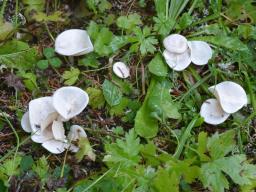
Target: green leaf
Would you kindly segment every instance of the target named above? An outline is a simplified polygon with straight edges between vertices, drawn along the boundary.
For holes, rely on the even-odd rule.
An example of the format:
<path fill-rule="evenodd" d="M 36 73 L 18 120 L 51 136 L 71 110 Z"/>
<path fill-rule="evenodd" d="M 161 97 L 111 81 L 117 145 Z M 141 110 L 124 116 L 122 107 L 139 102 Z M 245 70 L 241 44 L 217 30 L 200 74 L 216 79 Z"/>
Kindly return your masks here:
<path fill-rule="evenodd" d="M 96 52 L 97 53 L 101 56 L 107 56 L 111 54 L 112 53 L 112 49 L 109 46 L 113 38 L 113 34 L 108 28 L 104 27 L 102 27 L 98 34 L 96 39 L 94 43 L 94 47 Z"/>
<path fill-rule="evenodd" d="M 104 96 L 102 90 L 97 88 L 90 87 L 86 89 L 86 91 L 88 94 L 90 99 L 89 100 L 89 105 L 94 109 L 100 109 L 104 106 L 105 102 Z"/>
<path fill-rule="evenodd" d="M 171 83 L 169 81 L 163 80 L 165 81 L 157 82 L 153 88 L 153 90 L 148 99 L 148 106 L 150 110 L 150 114 L 155 118 L 163 122 L 165 122 L 167 118 L 178 119 L 182 118 L 181 117 L 181 114 L 178 112 L 179 108 L 179 106 L 172 101 L 172 98 L 169 92 Z"/>
<path fill-rule="evenodd" d="M 38 160 L 37 160 L 35 164 L 32 166 L 32 170 L 38 175 L 42 183 L 43 181 L 43 183 L 46 182 L 48 179 L 48 174 L 49 176 L 48 170 L 49 172 L 49 166 L 47 160 L 45 156 L 43 156 Z"/>
<path fill-rule="evenodd" d="M 50 58 L 49 61 L 50 65 L 54 68 L 59 68 L 61 66 L 62 62 L 59 58 L 55 57 L 54 58 Z"/>
<path fill-rule="evenodd" d="M 63 17 L 63 12 L 59 11 L 56 11 L 51 14 L 47 15 L 46 13 L 42 12 L 37 12 L 37 13 L 33 15 L 33 19 L 34 19 L 38 22 L 63 22 L 66 20 Z"/>
<path fill-rule="evenodd" d="M 0 46 L 0 65 L 3 64 L 10 68 L 13 68 L 21 70 L 25 70 L 33 68 L 37 61 L 37 53 L 35 49 L 34 48 L 30 48 L 28 44 L 21 41 L 13 40 L 11 41 L 9 41 L 3 45 Z"/>
<path fill-rule="evenodd" d="M 50 47 L 48 48 L 44 48 L 43 53 L 46 58 L 49 59 L 55 56 L 55 52 L 54 48 Z"/>
<path fill-rule="evenodd" d="M 88 27 L 87 26 L 87 31 L 92 40 L 96 41 L 94 40 L 96 40 L 100 30 L 100 26 L 95 22 L 94 21 L 90 21 L 90 23 Z"/>
<path fill-rule="evenodd" d="M 20 167 L 21 171 L 25 171 L 29 170 L 32 166 L 34 162 L 34 161 L 31 155 L 27 155 L 29 156 L 23 156 L 20 163 Z"/>
<path fill-rule="evenodd" d="M 163 61 L 162 57 L 159 52 L 155 56 L 150 62 L 148 66 L 149 67 L 149 71 L 153 74 L 157 76 L 161 76 L 166 77 L 168 73 L 168 69 L 167 65 Z"/>
<path fill-rule="evenodd" d="M 158 32 L 159 34 L 163 36 L 167 36 L 168 35 L 175 24 L 175 21 L 167 17 L 163 14 L 159 14 L 161 15 L 158 15 L 158 17 L 153 17 L 153 19 L 155 23 L 154 27 L 154 31 Z"/>
<path fill-rule="evenodd" d="M 120 163 L 123 165 L 121 166 L 129 167 L 135 165 L 140 161 L 141 157 L 138 155 L 141 149 L 142 145 L 140 144 L 140 140 L 137 136 L 133 128 L 129 131 L 130 132 L 125 134 L 125 140 L 118 139 L 117 138 L 116 143 L 108 144 L 105 145 L 107 155 L 105 155 L 103 161 L 111 163 Z"/>
<path fill-rule="evenodd" d="M 157 120 L 150 115 L 151 111 L 148 107 L 148 102 L 150 95 L 154 92 L 154 88 L 156 84 L 156 82 L 153 78 L 147 91 L 147 94 L 143 103 L 142 107 L 139 109 L 135 118 L 135 123 L 134 127 L 136 132 L 142 137 L 147 138 L 151 138 L 156 136 L 158 131 L 158 124 Z"/>
<path fill-rule="evenodd" d="M 70 70 L 71 71 L 65 71 L 63 75 L 62 74 L 62 78 L 65 80 L 64 83 L 66 85 L 71 85 L 75 84 L 78 79 L 80 74 L 80 70 L 77 68 L 72 67 Z"/>
<path fill-rule="evenodd" d="M 104 94 L 105 99 L 110 106 L 114 106 L 119 104 L 121 101 L 122 97 L 122 93 L 118 87 L 114 84 L 108 80 L 105 80 L 102 86 L 103 92 L 103 96 Z"/>
<path fill-rule="evenodd" d="M 79 150 L 76 154 L 76 158 L 78 161 L 79 162 L 84 158 L 82 157 L 87 156 L 93 161 L 95 161 L 96 156 L 93 152 L 93 150 L 88 139 L 89 138 L 81 137 L 79 140 L 78 144 Z"/>
<path fill-rule="evenodd" d="M 142 23 L 140 15 L 136 14 L 138 13 L 132 13 L 134 14 L 130 14 L 127 16 L 120 16 L 117 20 L 117 25 L 119 28 L 131 30 L 136 26 L 141 25 Z"/>
<path fill-rule="evenodd" d="M 188 14 L 190 13 L 183 13 L 183 14 L 180 18 L 178 22 L 178 26 L 176 28 L 180 29 L 178 30 L 183 30 L 188 27 L 192 24 L 193 19 L 191 15 Z"/>
<path fill-rule="evenodd" d="M 170 175 L 169 171 L 168 171 L 164 169 L 159 169 L 153 183 L 154 187 L 160 192 L 179 192 L 179 178 L 174 171 Z"/>
<path fill-rule="evenodd" d="M 205 36 L 193 38 L 192 40 L 196 40 L 205 41 L 221 47 L 235 51 L 244 51 L 248 50 L 248 48 L 246 44 L 245 44 L 236 37 L 227 36 L 222 34 L 223 35 L 211 36 Z"/>
<path fill-rule="evenodd" d="M 16 174 L 16 176 L 20 173 L 20 169 L 19 167 L 21 160 L 21 156 L 16 156 L 12 159 L 9 159 L 5 160 L 3 164 L 0 167 L 0 173 L 3 174 L 4 174 L 10 177 L 11 176 L 15 176 Z"/>
<path fill-rule="evenodd" d="M 208 138 L 207 144 L 207 148 L 209 151 L 212 159 L 217 159 L 223 157 L 229 153 L 234 149 L 236 145 L 235 140 L 235 134 L 236 136 L 235 130 L 230 130 L 220 134 L 216 133 L 210 138 Z"/>
<path fill-rule="evenodd" d="M 17 75 L 23 78 L 25 79 L 23 81 L 27 89 L 30 89 L 28 90 L 32 91 L 36 89 L 38 89 L 37 82 L 37 78 L 35 74 L 33 73 L 27 73 L 23 71 L 22 71 Z"/>
<path fill-rule="evenodd" d="M 79 60 L 78 64 L 81 66 L 91 67 L 95 69 L 96 69 L 98 68 L 100 64 L 98 60 L 97 59 L 95 54 L 87 54 L 89 55 L 85 55 L 87 56 Z"/>
<path fill-rule="evenodd" d="M 42 70 L 44 70 L 48 68 L 48 60 L 39 60 L 37 63 L 37 67 Z"/>
<path fill-rule="evenodd" d="M 7 22 L 1 23 L 1 20 L 0 23 L 0 42 L 1 42 L 7 39 L 8 38 L 14 33 L 15 29 L 12 23 Z"/>

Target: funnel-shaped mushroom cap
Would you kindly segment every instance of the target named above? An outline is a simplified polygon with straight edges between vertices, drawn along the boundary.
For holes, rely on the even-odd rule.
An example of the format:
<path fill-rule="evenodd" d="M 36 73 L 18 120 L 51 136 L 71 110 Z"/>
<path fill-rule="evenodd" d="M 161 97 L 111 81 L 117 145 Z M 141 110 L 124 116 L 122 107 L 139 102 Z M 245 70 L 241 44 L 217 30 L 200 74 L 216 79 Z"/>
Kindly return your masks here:
<path fill-rule="evenodd" d="M 52 131 L 53 135 L 56 140 L 64 141 L 66 137 L 65 134 L 65 130 L 62 122 L 60 121 L 53 121 L 52 126 Z"/>
<path fill-rule="evenodd" d="M 126 78 L 130 76 L 130 71 L 127 65 L 122 62 L 116 62 L 113 66 L 113 71 L 118 77 L 122 78 Z"/>
<path fill-rule="evenodd" d="M 229 81 L 225 81 L 223 82 L 218 84 L 209 88 L 209 89 L 216 97 L 219 101 L 222 108 L 226 113 L 235 113 L 248 103 L 246 92 L 244 90 L 239 84 Z"/>
<path fill-rule="evenodd" d="M 59 115 L 57 112 L 52 112 L 54 113 L 49 114 L 47 118 L 41 123 L 41 132 L 42 132 L 53 123 L 53 121 L 57 119 Z"/>
<path fill-rule="evenodd" d="M 189 47 L 191 52 L 191 56 L 190 54 L 191 60 L 192 62 L 197 65 L 204 65 L 208 63 L 209 59 L 211 59 L 212 55 L 212 50 L 210 46 L 205 42 L 201 41 L 189 41 L 188 44 Z"/>
<path fill-rule="evenodd" d="M 169 66 L 171 68 L 176 71 L 181 71 L 188 67 L 190 65 L 191 61 L 189 51 L 189 49 L 187 49 L 184 53 L 180 54 L 174 53 L 172 53 L 166 50 L 164 50 L 163 55 L 166 61 L 166 62 Z"/>
<path fill-rule="evenodd" d="M 81 137 L 87 137 L 87 135 L 83 128 L 81 126 L 77 125 L 72 125 L 70 128 L 70 133 L 69 131 L 68 137 L 70 141 L 75 141 L 79 139 Z"/>
<path fill-rule="evenodd" d="M 63 151 L 67 148 L 68 144 L 61 141 L 54 140 L 50 140 L 45 142 L 41 145 L 50 152 L 54 154 L 59 154 L 63 152 L 65 152 Z"/>
<path fill-rule="evenodd" d="M 67 30 L 58 35 L 55 42 L 55 50 L 58 54 L 68 56 L 79 56 L 93 51 L 93 46 L 89 36 L 87 33 L 87 31 L 78 29 L 69 29 L 71 30 Z"/>
<path fill-rule="evenodd" d="M 29 112 L 27 111 L 22 117 L 21 121 L 21 125 L 24 131 L 28 133 L 32 132 L 31 126 L 30 125 L 29 116 Z"/>
<path fill-rule="evenodd" d="M 177 34 L 173 34 L 168 36 L 164 39 L 163 43 L 165 48 L 170 52 L 175 53 L 179 53 L 179 54 L 184 52 L 186 51 L 188 47 L 188 43 L 186 38 L 184 36 Z"/>
<path fill-rule="evenodd" d="M 41 130 L 37 131 L 40 132 L 40 133 L 41 134 L 36 134 L 36 133 L 31 136 L 31 138 L 34 142 L 39 143 L 44 143 L 45 141 L 52 140 L 54 138 L 52 130 L 52 127 L 50 126 L 48 127 L 41 132 L 39 131 Z"/>
<path fill-rule="evenodd" d="M 56 91 L 53 96 L 53 105 L 54 107 L 61 116 L 65 119 L 69 119 L 77 115 L 82 112 L 87 105 L 89 101 L 89 98 L 87 93 L 78 87 L 69 86 L 67 87 L 63 87 L 57 90 Z"/>
<path fill-rule="evenodd" d="M 201 107 L 200 114 L 204 119 L 205 122 L 209 124 L 216 125 L 223 123 L 229 116 L 231 114 L 226 113 L 221 107 L 219 101 L 215 99 L 208 99 L 203 103 Z"/>
<path fill-rule="evenodd" d="M 40 134 L 40 131 L 42 123 L 46 120 L 48 116 L 56 111 L 53 106 L 52 103 L 52 97 L 40 97 L 42 98 L 35 99 L 29 102 L 29 118 L 32 131 L 36 133 L 34 134 Z"/>

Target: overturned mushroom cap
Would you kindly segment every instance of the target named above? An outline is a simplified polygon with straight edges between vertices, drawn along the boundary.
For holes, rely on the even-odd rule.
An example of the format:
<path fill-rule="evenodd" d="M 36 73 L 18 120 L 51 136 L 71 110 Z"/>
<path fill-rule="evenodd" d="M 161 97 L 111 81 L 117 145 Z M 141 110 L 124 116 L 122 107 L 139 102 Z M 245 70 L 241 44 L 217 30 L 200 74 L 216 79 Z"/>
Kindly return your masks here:
<path fill-rule="evenodd" d="M 27 111 L 22 117 L 21 122 L 21 126 L 25 132 L 29 133 L 32 132 L 31 126 L 30 125 L 29 116 L 29 112 Z"/>
<path fill-rule="evenodd" d="M 40 97 L 42 98 L 35 99 L 29 102 L 29 115 L 30 125 L 33 132 L 38 135 L 39 133 L 40 135 L 40 130 L 43 124 L 44 127 L 45 121 L 49 116 L 51 114 L 56 112 L 56 111 L 52 104 L 52 97 Z"/>
<path fill-rule="evenodd" d="M 246 92 L 244 90 L 239 84 L 229 81 L 225 81 L 223 82 L 218 84 L 209 88 L 209 89 L 215 96 L 219 101 L 222 108 L 226 113 L 235 113 L 248 103 Z"/>
<path fill-rule="evenodd" d="M 83 128 L 81 126 L 77 125 L 73 125 L 70 127 L 70 131 L 68 135 L 68 139 L 71 141 L 75 141 L 82 137 L 87 137 L 87 135 Z"/>
<path fill-rule="evenodd" d="M 66 137 L 65 134 L 65 130 L 63 124 L 63 122 L 59 121 L 53 121 L 52 126 L 52 131 L 54 138 L 55 139 L 60 141 L 64 141 Z"/>
<path fill-rule="evenodd" d="M 164 50 L 163 55 L 166 61 L 166 62 L 169 66 L 171 68 L 176 71 L 181 71 L 188 67 L 190 64 L 191 62 L 189 50 L 188 48 L 184 53 L 179 54 L 175 53 L 172 53 L 166 50 Z"/>
<path fill-rule="evenodd" d="M 87 105 L 89 101 L 89 98 L 87 93 L 78 87 L 69 86 L 67 87 L 63 87 L 57 90 L 56 91 L 53 96 L 53 105 L 54 107 L 61 116 L 65 119 L 69 119 L 77 115 L 83 111 Z"/>
<path fill-rule="evenodd" d="M 173 34 L 168 36 L 164 39 L 163 43 L 164 45 L 164 46 L 169 52 L 174 53 L 180 53 L 178 54 L 185 52 L 188 48 L 188 44 L 187 40 L 184 36 L 177 34 Z"/>
<path fill-rule="evenodd" d="M 54 154 L 59 154 L 65 151 L 65 150 L 69 145 L 66 143 L 61 141 L 53 140 L 49 140 L 45 142 L 41 145 L 50 152 Z"/>
<path fill-rule="evenodd" d="M 216 125 L 223 123 L 229 116 L 231 114 L 226 113 L 221 107 L 220 104 L 217 99 L 208 99 L 203 103 L 201 107 L 200 114 L 204 119 L 205 122 L 209 124 Z"/>
<path fill-rule="evenodd" d="M 53 127 L 49 126 L 41 132 L 39 133 L 41 134 L 33 134 L 31 137 L 32 141 L 36 142 L 37 143 L 43 143 L 49 140 L 55 139 L 54 138 L 52 130 L 52 128 Z"/>
<path fill-rule="evenodd" d="M 191 56 L 190 54 L 191 60 L 192 62 L 197 65 L 204 65 L 208 63 L 209 59 L 211 59 L 212 55 L 212 50 L 210 46 L 205 42 L 201 41 L 189 41 L 188 44 L 189 47 L 191 52 Z"/>
<path fill-rule="evenodd" d="M 93 46 L 89 36 L 87 33 L 87 31 L 78 29 L 69 29 L 71 30 L 67 30 L 58 35 L 55 42 L 55 50 L 58 54 L 68 56 L 79 56 L 93 51 Z"/>
<path fill-rule="evenodd" d="M 121 62 L 118 62 L 114 63 L 113 67 L 113 71 L 118 77 L 122 78 L 126 78 L 130 76 L 130 71 L 128 67 L 125 63 Z"/>

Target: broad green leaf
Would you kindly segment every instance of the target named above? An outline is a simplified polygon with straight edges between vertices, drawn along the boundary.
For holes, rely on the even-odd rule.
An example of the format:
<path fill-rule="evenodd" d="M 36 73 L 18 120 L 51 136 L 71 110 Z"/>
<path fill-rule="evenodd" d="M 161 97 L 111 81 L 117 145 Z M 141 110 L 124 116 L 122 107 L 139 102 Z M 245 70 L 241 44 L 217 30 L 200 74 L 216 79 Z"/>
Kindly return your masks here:
<path fill-rule="evenodd" d="M 112 32 L 107 28 L 106 27 L 102 27 L 98 34 L 96 39 L 94 43 L 94 47 L 96 52 L 97 53 L 101 56 L 107 56 L 111 54 L 112 52 L 112 50 L 109 45 L 114 37 Z"/>
<path fill-rule="evenodd" d="M 122 93 L 119 88 L 120 87 L 118 87 L 114 84 L 108 80 L 105 80 L 102 86 L 103 92 L 103 96 L 104 94 L 105 99 L 110 106 L 114 106 L 119 104 L 121 101 L 122 97 Z"/>
<path fill-rule="evenodd" d="M 32 170 L 38 175 L 42 183 L 43 181 L 43 183 L 46 182 L 48 179 L 48 174 L 49 176 L 48 170 L 49 172 L 49 166 L 47 160 L 45 156 L 43 156 L 38 160 L 37 160 L 35 164 L 32 166 Z"/>
<path fill-rule="evenodd" d="M 20 169 L 19 166 L 22 158 L 20 157 L 22 156 L 17 156 L 11 159 L 6 159 L 2 165 L 0 167 L 0 171 L 1 173 L 6 175 L 10 177 L 11 176 L 15 176 L 16 174 L 16 176 L 20 173 Z"/>
<path fill-rule="evenodd" d="M 34 48 L 30 48 L 28 44 L 24 42 L 15 40 L 11 40 L 13 41 L 8 41 L 8 42 L 0 46 L 0 65 L 3 64 L 10 68 L 13 68 L 21 70 L 25 70 L 33 68 L 37 61 L 37 53 L 35 49 Z"/>
<path fill-rule="evenodd" d="M 223 35 L 219 35 L 215 36 L 208 36 L 196 37 L 191 40 L 196 40 L 205 41 L 212 44 L 235 51 L 244 51 L 248 50 L 248 48 L 246 44 L 245 44 L 236 37 L 234 37 Z"/>
<path fill-rule="evenodd" d="M 37 63 L 37 67 L 42 70 L 44 70 L 48 68 L 48 60 L 39 60 Z"/>
<path fill-rule="evenodd" d="M 49 59 L 55 56 L 55 52 L 54 48 L 50 47 L 46 48 L 44 48 L 43 53 L 46 58 Z"/>
<path fill-rule="evenodd" d="M 161 35 L 163 36 L 167 36 L 168 35 L 175 24 L 175 21 L 171 19 L 170 18 L 165 16 L 164 14 L 160 14 L 160 15 L 157 16 L 159 17 L 153 17 L 154 23 L 155 21 L 154 30 L 157 32 Z"/>
<path fill-rule="evenodd" d="M 88 139 L 88 138 L 81 137 L 79 140 L 78 144 L 79 148 L 79 150 L 76 154 L 76 158 L 78 161 L 79 163 L 83 158 L 84 156 L 88 156 L 92 161 L 95 161 L 96 157 L 96 155 L 95 155 Z"/>
<path fill-rule="evenodd" d="M 61 66 L 62 62 L 58 57 L 52 57 L 54 58 L 50 58 L 49 61 L 50 65 L 54 68 L 59 68 Z"/>
<path fill-rule="evenodd" d="M 62 78 L 65 80 L 64 84 L 67 85 L 71 85 L 75 84 L 78 79 L 80 74 L 80 70 L 77 68 L 72 67 L 70 70 L 71 71 L 65 71 L 63 75 L 62 74 Z"/>
<path fill-rule="evenodd" d="M 90 87 L 86 89 L 86 91 L 88 94 L 90 99 L 89 100 L 89 104 L 93 109 L 97 109 L 97 108 L 99 109 L 103 107 L 105 103 L 104 95 L 103 94 L 102 90 L 97 88 Z"/>
<path fill-rule="evenodd" d="M 5 40 L 13 34 L 15 29 L 12 23 L 7 22 L 1 23 L 1 20 L 0 22 L 0 42 L 4 41 Z"/>
<path fill-rule="evenodd" d="M 181 116 L 179 112 L 178 113 L 179 107 L 179 106 L 172 101 L 172 98 L 169 92 L 169 90 L 171 87 L 169 82 L 165 80 L 164 80 L 160 82 L 157 82 L 153 88 L 153 90 L 148 99 L 148 106 L 150 110 L 150 114 L 155 118 L 163 122 L 167 120 L 168 118 L 177 119 L 181 118 Z"/>
<path fill-rule="evenodd" d="M 149 71 L 153 74 L 157 76 L 163 76 L 163 77 L 167 76 L 168 72 L 168 68 L 164 61 L 163 60 L 159 52 L 150 62 L 148 66 L 149 67 Z"/>
<path fill-rule="evenodd" d="M 142 106 L 137 113 L 136 117 L 135 118 L 135 123 L 134 127 L 136 132 L 142 137 L 147 138 L 151 138 L 156 136 L 158 131 L 158 124 L 157 120 L 150 115 L 151 111 L 149 107 L 148 106 L 148 101 L 150 97 L 150 95 L 154 92 L 154 88 L 156 84 L 156 82 L 153 78 L 147 91 L 147 94 Z"/>
<path fill-rule="evenodd" d="M 34 162 L 34 161 L 31 155 L 27 155 L 29 156 L 23 156 L 20 163 L 20 167 L 21 171 L 25 171 L 29 170 L 32 166 Z"/>
<path fill-rule="evenodd" d="M 100 64 L 98 60 L 97 59 L 96 54 L 92 53 L 87 55 L 85 55 L 87 56 L 83 58 L 78 61 L 78 65 L 82 66 L 91 67 L 95 69 L 97 69 L 98 68 Z"/>
<path fill-rule="evenodd" d="M 175 172 L 173 172 L 170 174 L 168 170 L 164 169 L 159 169 L 157 173 L 155 180 L 154 178 L 153 186 L 158 190 L 156 191 L 163 192 L 179 192 L 179 180 L 180 180 L 178 176 L 177 176 Z"/>
<path fill-rule="evenodd" d="M 140 17 L 142 17 L 136 13 L 132 13 L 134 14 L 131 14 L 127 16 L 120 16 L 117 20 L 117 25 L 119 28 L 131 30 L 136 26 L 141 25 L 142 23 L 142 22 Z"/>
<path fill-rule="evenodd" d="M 37 12 L 37 13 L 33 15 L 33 18 L 38 22 L 63 22 L 66 20 L 63 17 L 63 13 L 60 11 L 56 11 L 52 14 L 48 15 L 46 13 L 42 12 Z"/>
<path fill-rule="evenodd" d="M 217 159 L 223 157 L 229 153 L 235 148 L 236 144 L 235 139 L 235 134 L 236 136 L 235 130 L 230 130 L 221 134 L 215 133 L 212 137 L 208 138 L 207 144 L 207 148 L 210 154 L 212 159 Z"/>
<path fill-rule="evenodd" d="M 17 75 L 23 78 L 24 79 L 23 81 L 27 89 L 30 89 L 28 90 L 32 91 L 36 89 L 38 89 L 37 82 L 37 78 L 35 74 L 33 73 L 27 73 L 23 71 L 22 71 Z"/>

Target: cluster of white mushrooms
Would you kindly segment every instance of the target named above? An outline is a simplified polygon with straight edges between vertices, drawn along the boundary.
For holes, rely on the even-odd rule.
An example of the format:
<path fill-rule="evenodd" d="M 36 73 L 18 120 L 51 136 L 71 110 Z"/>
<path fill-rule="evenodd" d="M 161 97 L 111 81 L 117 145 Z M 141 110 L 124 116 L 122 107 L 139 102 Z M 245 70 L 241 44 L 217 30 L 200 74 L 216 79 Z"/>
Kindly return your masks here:
<path fill-rule="evenodd" d="M 205 42 L 201 41 L 188 41 L 184 36 L 177 34 L 173 34 L 168 36 L 164 39 L 163 44 L 165 48 L 163 55 L 169 67 L 176 71 L 181 71 L 185 69 L 189 66 L 191 62 L 195 64 L 196 65 L 204 65 L 208 63 L 209 59 L 211 59 L 212 55 L 212 50 L 210 46 Z"/>
<path fill-rule="evenodd" d="M 62 153 L 66 148 L 73 152 L 77 152 L 79 148 L 70 142 L 77 140 L 82 137 L 87 137 L 87 136 L 83 128 L 78 125 L 72 125 L 69 132 L 68 136 L 65 135 L 65 131 L 63 123 L 67 121 L 81 113 L 85 108 L 89 102 L 89 98 L 87 93 L 81 89 L 77 87 L 70 86 L 68 87 L 63 87 L 55 91 L 55 93 L 51 96 L 38 98 L 30 101 L 28 110 L 23 116 L 21 121 L 21 125 L 25 132 L 32 133 L 31 139 L 35 142 L 43 144 L 41 145 L 50 152 L 56 154 Z"/>
<path fill-rule="evenodd" d="M 216 125 L 223 123 L 230 115 L 231 114 L 236 112 L 239 110 L 248 103 L 246 92 L 244 90 L 239 84 L 229 81 L 225 81 L 209 88 L 209 90 L 216 98 L 217 99 L 212 98 L 207 100 L 203 103 L 201 107 L 200 114 L 204 119 L 205 122 L 209 124 Z"/>

